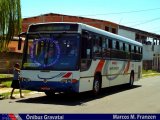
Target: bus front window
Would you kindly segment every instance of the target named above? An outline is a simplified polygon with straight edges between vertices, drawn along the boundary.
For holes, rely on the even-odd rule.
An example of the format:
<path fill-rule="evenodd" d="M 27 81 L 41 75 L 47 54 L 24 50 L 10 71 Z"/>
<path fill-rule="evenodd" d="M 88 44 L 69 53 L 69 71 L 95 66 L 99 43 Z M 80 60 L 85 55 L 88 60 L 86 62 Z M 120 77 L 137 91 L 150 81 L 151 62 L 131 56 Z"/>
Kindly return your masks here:
<path fill-rule="evenodd" d="M 33 69 L 52 70 L 77 70 L 78 68 L 79 48 L 80 36 L 77 34 L 43 34 L 37 35 L 29 34 L 28 36 L 28 40 L 26 41 L 26 45 L 28 45 L 28 50 L 23 52 L 28 54 L 24 55 L 23 64 L 23 69 Z"/>

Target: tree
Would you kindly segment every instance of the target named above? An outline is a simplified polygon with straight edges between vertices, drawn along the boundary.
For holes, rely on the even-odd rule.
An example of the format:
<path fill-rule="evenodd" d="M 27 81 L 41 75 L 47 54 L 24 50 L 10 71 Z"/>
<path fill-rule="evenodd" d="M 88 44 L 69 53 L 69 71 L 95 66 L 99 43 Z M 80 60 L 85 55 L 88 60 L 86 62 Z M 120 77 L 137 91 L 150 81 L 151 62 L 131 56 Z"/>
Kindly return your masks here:
<path fill-rule="evenodd" d="M 13 37 L 13 36 L 18 35 L 21 31 L 21 9 L 20 0 L 0 0 L 0 51 L 2 51 L 6 50 L 8 45 L 11 39 L 12 41 Z"/>

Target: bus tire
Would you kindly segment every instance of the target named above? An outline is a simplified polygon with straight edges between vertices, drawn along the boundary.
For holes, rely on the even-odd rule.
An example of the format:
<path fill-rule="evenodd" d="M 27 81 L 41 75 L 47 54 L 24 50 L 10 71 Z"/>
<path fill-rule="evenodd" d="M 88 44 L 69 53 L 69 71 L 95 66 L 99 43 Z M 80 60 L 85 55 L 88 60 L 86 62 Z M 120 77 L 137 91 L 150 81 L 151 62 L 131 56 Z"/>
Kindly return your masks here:
<path fill-rule="evenodd" d="M 97 96 L 100 92 L 101 88 L 101 84 L 100 77 L 99 75 L 96 75 L 94 79 L 93 86 L 93 90 L 92 91 L 94 96 Z"/>
<path fill-rule="evenodd" d="M 45 91 L 46 96 L 49 97 L 54 97 L 55 96 L 55 92 L 53 91 Z"/>
<path fill-rule="evenodd" d="M 131 87 L 129 88 L 133 87 L 134 81 L 134 72 L 131 72 L 130 77 L 130 81 L 128 85 L 128 87 Z"/>

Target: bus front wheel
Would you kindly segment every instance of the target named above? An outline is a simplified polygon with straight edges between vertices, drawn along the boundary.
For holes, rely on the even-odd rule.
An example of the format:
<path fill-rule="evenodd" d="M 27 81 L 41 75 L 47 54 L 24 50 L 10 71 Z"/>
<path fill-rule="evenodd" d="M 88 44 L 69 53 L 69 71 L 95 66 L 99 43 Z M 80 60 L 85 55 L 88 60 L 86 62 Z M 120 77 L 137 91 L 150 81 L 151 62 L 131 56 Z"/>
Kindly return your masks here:
<path fill-rule="evenodd" d="M 101 87 L 100 81 L 100 77 L 99 76 L 95 76 L 94 82 L 93 85 L 93 95 L 95 95 L 95 96 L 99 94 Z"/>

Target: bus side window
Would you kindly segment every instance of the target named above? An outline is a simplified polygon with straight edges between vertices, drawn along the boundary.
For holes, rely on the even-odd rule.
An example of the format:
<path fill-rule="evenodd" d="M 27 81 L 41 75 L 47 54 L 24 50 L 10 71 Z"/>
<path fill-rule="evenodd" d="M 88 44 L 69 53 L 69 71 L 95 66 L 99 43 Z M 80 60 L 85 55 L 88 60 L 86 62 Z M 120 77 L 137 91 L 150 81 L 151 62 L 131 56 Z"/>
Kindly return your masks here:
<path fill-rule="evenodd" d="M 140 49 L 140 47 L 138 47 L 138 53 L 141 54 Z"/>
<path fill-rule="evenodd" d="M 102 49 L 103 51 L 108 48 L 108 39 L 106 38 L 102 40 Z"/>
<path fill-rule="evenodd" d="M 123 42 L 119 42 L 119 49 L 118 54 L 120 59 L 126 59 L 125 52 L 124 53 L 125 45 Z"/>
<path fill-rule="evenodd" d="M 131 52 L 134 53 L 135 51 L 134 52 L 134 47 L 135 46 L 131 45 Z"/>
<path fill-rule="evenodd" d="M 123 51 L 124 48 L 122 47 L 124 47 L 122 42 L 119 42 L 119 50 L 122 51 Z"/>
<path fill-rule="evenodd" d="M 137 48 L 138 47 L 134 46 L 134 53 L 137 53 Z"/>
<path fill-rule="evenodd" d="M 142 54 L 143 50 L 142 52 L 143 48 L 141 46 L 140 48 L 140 56 L 141 54 L 140 60 L 142 60 Z"/>
<path fill-rule="evenodd" d="M 138 51 L 138 48 L 140 47 L 136 46 L 136 53 L 140 53 Z"/>
<path fill-rule="evenodd" d="M 99 57 L 97 58 L 101 57 L 102 47 L 102 37 L 96 36 L 94 39 L 93 44 L 94 42 L 93 47 L 93 52 L 94 58 L 95 58 Z"/>
<path fill-rule="evenodd" d="M 131 45 L 130 45 L 126 43 L 125 44 L 125 49 L 126 59 L 130 59 L 130 57 Z"/>
<path fill-rule="evenodd" d="M 138 53 L 141 54 L 142 54 L 142 47 L 138 47 Z"/>
<path fill-rule="evenodd" d="M 125 52 L 129 52 L 129 45 L 125 43 Z"/>
<path fill-rule="evenodd" d="M 104 38 L 102 41 L 102 57 L 104 58 L 109 57 L 108 43 L 108 38 Z"/>
<path fill-rule="evenodd" d="M 91 51 L 92 46 L 91 48 L 92 44 L 91 35 L 87 32 L 82 32 L 82 37 L 81 50 L 82 48 L 81 54 L 81 58 L 86 59 L 91 59 L 92 55 L 91 57 L 91 53 L 92 49 Z"/>
<path fill-rule="evenodd" d="M 143 48 L 141 46 L 140 51 L 141 55 L 143 52 Z"/>
<path fill-rule="evenodd" d="M 108 39 L 108 48 L 112 49 L 112 40 L 110 39 Z"/>
<path fill-rule="evenodd" d="M 131 59 L 134 60 L 135 60 L 135 54 L 134 47 L 135 49 L 134 45 L 131 45 Z"/>
<path fill-rule="evenodd" d="M 81 54 L 80 69 L 81 71 L 85 71 L 89 69 L 90 68 L 92 55 L 91 52 L 92 54 L 92 37 L 91 33 L 90 33 L 87 31 L 83 31 L 82 33 L 82 37 L 81 50 Z"/>
<path fill-rule="evenodd" d="M 119 50 L 120 48 L 120 46 L 119 41 L 116 41 L 116 50 Z"/>
<path fill-rule="evenodd" d="M 112 49 L 116 49 L 117 45 L 115 44 L 118 43 L 114 40 L 112 40 Z"/>

